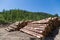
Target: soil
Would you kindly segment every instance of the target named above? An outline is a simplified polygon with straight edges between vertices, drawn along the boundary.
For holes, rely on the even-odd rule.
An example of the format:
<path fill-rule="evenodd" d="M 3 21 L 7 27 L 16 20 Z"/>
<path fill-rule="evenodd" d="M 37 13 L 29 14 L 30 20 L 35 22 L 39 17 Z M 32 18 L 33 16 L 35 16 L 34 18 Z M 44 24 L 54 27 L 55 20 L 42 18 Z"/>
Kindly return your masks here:
<path fill-rule="evenodd" d="M 25 33 L 19 31 L 9 32 L 8 32 L 4 29 L 7 27 L 0 27 L 0 40 L 35 40 L 35 39 L 36 38 Z M 55 29 L 57 30 L 52 31 L 49 36 L 44 39 L 45 40 L 60 40 L 60 29 Z M 33 39 L 31 38 L 35 38 Z M 38 39 L 37 38 L 37 40 L 38 40 Z"/>

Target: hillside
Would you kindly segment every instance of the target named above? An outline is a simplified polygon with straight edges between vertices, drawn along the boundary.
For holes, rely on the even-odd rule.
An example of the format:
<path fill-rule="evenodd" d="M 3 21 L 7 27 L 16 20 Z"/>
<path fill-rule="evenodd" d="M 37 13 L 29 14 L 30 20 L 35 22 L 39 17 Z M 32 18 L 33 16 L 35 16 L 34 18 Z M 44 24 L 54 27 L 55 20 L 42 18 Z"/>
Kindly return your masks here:
<path fill-rule="evenodd" d="M 13 10 L 3 10 L 3 12 L 0 12 L 0 23 L 9 22 L 13 22 L 23 20 L 38 20 L 50 17 L 54 17 L 54 15 L 48 13 L 40 12 L 31 12 L 23 10 L 15 9 L 11 9 Z"/>

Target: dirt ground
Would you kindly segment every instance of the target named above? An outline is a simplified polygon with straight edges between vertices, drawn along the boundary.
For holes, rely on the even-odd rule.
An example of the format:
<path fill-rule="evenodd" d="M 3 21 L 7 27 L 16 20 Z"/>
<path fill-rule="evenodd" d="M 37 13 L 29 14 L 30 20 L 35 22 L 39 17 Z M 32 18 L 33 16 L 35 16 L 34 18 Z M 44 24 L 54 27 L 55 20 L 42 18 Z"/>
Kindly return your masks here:
<path fill-rule="evenodd" d="M 34 37 L 27 34 L 19 31 L 9 32 L 5 31 L 5 30 L 6 26 L 5 28 L 0 28 L 0 40 L 35 40 L 30 38 L 34 38 Z M 59 30 L 57 29 L 55 30 L 51 33 L 50 33 L 49 37 L 47 37 L 43 40 L 60 40 L 60 28 Z"/>

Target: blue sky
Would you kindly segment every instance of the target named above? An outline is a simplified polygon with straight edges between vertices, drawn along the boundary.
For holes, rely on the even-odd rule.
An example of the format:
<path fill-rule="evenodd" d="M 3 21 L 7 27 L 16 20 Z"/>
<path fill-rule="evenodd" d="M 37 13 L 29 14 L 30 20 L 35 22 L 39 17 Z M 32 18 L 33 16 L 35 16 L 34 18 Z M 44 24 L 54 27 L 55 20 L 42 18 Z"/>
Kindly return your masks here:
<path fill-rule="evenodd" d="M 24 10 L 35 12 L 46 12 L 52 14 L 56 14 L 57 12 L 60 16 L 59 12 L 60 14 L 60 0 L 0 0 L 0 11 L 2 11 L 4 9 L 8 10 L 11 9 L 19 9 L 17 8 Z"/>

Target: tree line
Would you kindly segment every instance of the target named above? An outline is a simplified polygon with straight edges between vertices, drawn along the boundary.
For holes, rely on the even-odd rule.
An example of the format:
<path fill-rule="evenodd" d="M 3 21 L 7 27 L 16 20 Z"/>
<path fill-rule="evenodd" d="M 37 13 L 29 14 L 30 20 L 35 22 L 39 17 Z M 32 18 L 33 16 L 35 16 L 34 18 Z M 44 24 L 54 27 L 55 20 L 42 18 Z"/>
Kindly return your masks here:
<path fill-rule="evenodd" d="M 55 15 L 50 14 L 42 12 L 31 12 L 23 10 L 15 9 L 9 10 L 5 10 L 5 9 L 1 12 L 0 13 L 0 23 L 6 23 L 4 22 L 8 23 L 6 22 L 12 22 L 24 20 L 39 20 L 50 17 L 59 16 L 57 14 Z"/>

